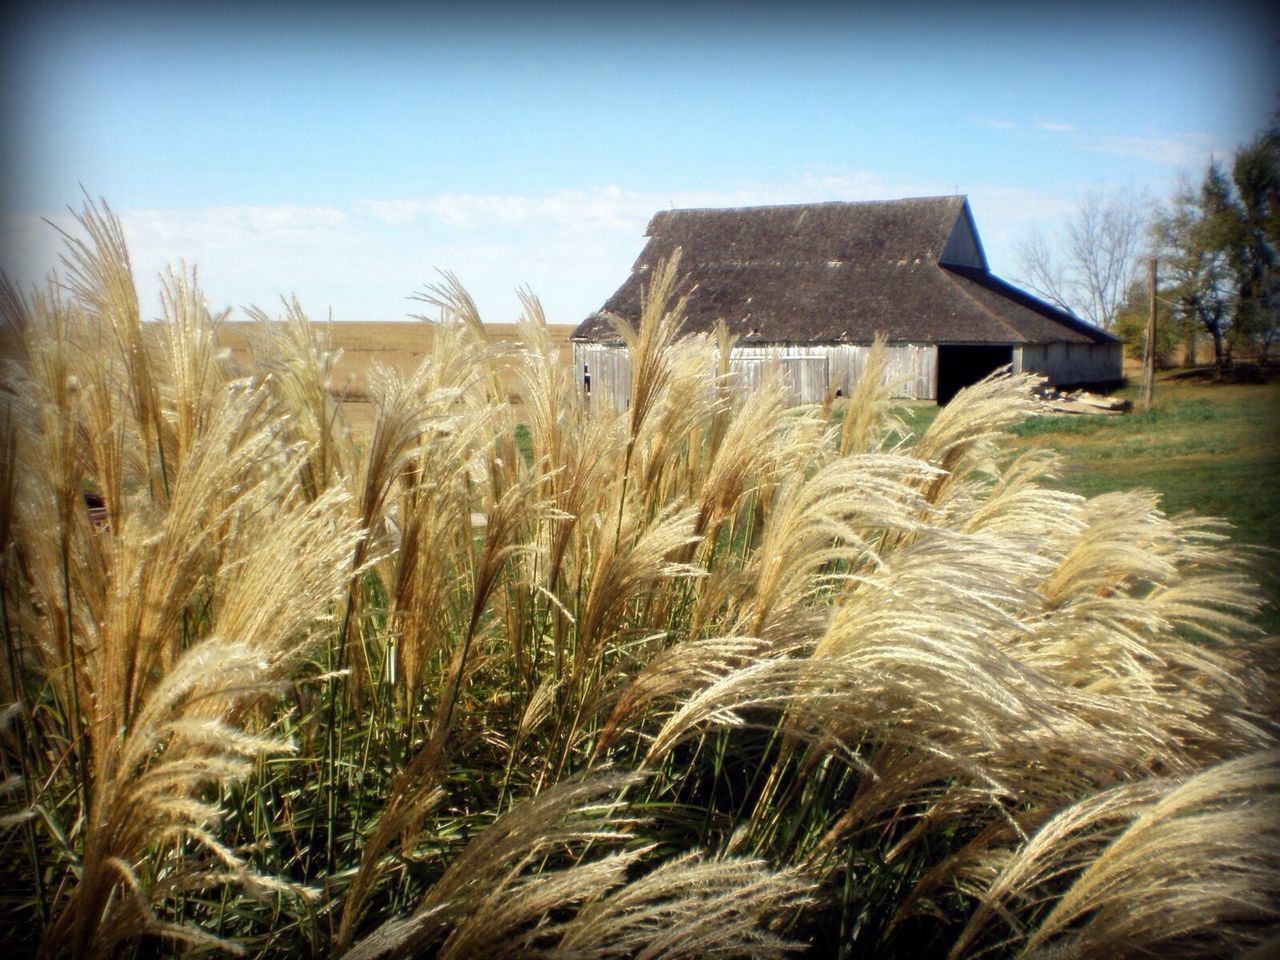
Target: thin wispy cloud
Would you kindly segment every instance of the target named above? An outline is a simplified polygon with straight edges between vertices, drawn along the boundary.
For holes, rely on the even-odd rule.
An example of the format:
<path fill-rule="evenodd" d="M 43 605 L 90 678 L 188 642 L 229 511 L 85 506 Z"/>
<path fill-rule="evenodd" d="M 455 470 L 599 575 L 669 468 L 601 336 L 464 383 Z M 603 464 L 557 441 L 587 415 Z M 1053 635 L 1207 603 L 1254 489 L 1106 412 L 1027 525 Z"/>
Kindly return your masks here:
<path fill-rule="evenodd" d="M 566 189 L 543 194 L 449 193 L 426 197 L 366 200 L 358 208 L 388 224 L 435 223 L 463 230 L 499 225 L 521 228 L 594 229 L 621 230 L 633 235 L 657 210 L 665 208 L 720 207 L 841 200 L 887 199 L 937 190 L 937 185 L 886 178 L 871 172 L 815 167 L 788 181 L 746 183 L 723 189 L 656 191 L 633 191 L 611 184 L 585 189 Z"/>
<path fill-rule="evenodd" d="M 978 115 L 973 121 L 980 127 L 1003 130 L 1037 130 L 1050 134 L 1071 135 L 1073 147 L 1081 150 L 1176 167 L 1197 167 L 1203 165 L 1214 152 L 1228 153 L 1230 148 L 1217 142 L 1209 134 L 1197 132 L 1180 132 L 1144 131 L 1136 133 L 1118 134 L 1080 126 L 1060 119 L 1046 118 L 1023 124 L 1015 120 Z"/>
<path fill-rule="evenodd" d="M 1190 133 L 1167 136 L 1105 136 L 1093 145 L 1093 149 L 1121 156 L 1130 157 L 1176 167 L 1199 166 L 1207 162 L 1210 156 L 1218 147 L 1211 136 L 1201 133 Z"/>
<path fill-rule="evenodd" d="M 629 226 L 636 216 L 642 213 L 643 202 L 637 207 L 638 195 L 629 194 L 617 186 L 610 185 L 586 190 L 564 190 L 537 196 L 505 194 L 450 193 L 417 199 L 370 200 L 362 203 L 361 208 L 387 223 L 404 223 L 428 220 L 435 220 L 456 228 L 468 229 L 483 224 L 499 223 L 514 226 L 552 223 L 564 226 L 586 224 L 604 227 Z"/>
<path fill-rule="evenodd" d="M 233 246 L 248 240 L 255 244 L 276 247 L 298 244 L 328 244 L 340 239 L 350 215 L 332 206 L 279 205 L 275 206 L 218 206 L 194 210 L 136 209 L 128 211 L 129 224 L 148 242 L 167 242 L 186 243 L 198 237 L 202 245 Z"/>

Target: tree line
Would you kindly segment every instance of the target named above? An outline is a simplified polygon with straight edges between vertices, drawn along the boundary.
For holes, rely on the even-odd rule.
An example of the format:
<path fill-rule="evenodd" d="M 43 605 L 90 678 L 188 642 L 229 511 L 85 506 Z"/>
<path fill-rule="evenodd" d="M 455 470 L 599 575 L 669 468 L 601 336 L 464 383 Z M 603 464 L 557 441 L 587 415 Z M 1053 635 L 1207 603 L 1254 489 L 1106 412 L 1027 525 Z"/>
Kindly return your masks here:
<path fill-rule="evenodd" d="M 1162 365 L 1195 364 L 1197 343 L 1206 338 L 1212 343 L 1215 364 L 1225 371 L 1243 353 L 1266 365 L 1280 329 L 1280 119 L 1279 113 L 1252 142 L 1240 146 L 1226 162 L 1213 158 L 1199 181 L 1183 180 L 1165 202 L 1155 203 L 1144 193 L 1096 188 L 1087 193 L 1066 225 L 1056 247 L 1035 230 L 1018 245 L 1019 281 L 1050 302 L 1122 337 L 1132 351 L 1142 352 L 1150 293 L 1145 265 L 1150 258 L 1157 259 L 1157 358 Z"/>

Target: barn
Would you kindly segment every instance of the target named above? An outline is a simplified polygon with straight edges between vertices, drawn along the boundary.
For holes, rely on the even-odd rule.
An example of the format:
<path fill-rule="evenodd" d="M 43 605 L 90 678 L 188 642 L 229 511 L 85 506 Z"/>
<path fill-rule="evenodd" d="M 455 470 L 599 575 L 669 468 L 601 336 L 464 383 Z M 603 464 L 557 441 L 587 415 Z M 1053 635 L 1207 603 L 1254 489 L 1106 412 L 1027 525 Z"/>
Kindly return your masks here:
<path fill-rule="evenodd" d="M 731 365 L 744 385 L 756 381 L 770 362 L 780 366 L 796 403 L 813 403 L 838 390 L 846 394 L 860 375 L 875 334 L 886 336 L 888 374 L 901 397 L 945 403 L 956 391 L 1001 366 L 1043 374 L 1057 386 L 1108 385 L 1121 381 L 1122 345 L 1117 338 L 997 278 L 989 270 L 968 202 L 962 195 L 867 202 L 841 202 L 721 209 L 666 210 L 653 215 L 646 232 L 648 242 L 623 285 L 570 335 L 579 384 L 594 396 L 605 394 L 622 407 L 631 389 L 628 355 L 608 315 L 638 322 L 642 291 L 654 266 L 680 249 L 681 290 L 688 295 L 684 333 L 710 332 L 722 318 L 736 339 Z"/>

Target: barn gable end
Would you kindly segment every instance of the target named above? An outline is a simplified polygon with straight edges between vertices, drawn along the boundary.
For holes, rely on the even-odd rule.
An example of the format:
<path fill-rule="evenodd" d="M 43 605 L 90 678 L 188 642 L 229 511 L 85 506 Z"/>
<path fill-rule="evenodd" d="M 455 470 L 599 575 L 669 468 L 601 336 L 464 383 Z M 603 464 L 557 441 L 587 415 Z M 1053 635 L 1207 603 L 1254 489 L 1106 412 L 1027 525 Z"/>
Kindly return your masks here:
<path fill-rule="evenodd" d="M 967 201 L 955 221 L 948 239 L 938 259 L 939 264 L 945 266 L 968 267 L 986 271 L 988 266 Z"/>

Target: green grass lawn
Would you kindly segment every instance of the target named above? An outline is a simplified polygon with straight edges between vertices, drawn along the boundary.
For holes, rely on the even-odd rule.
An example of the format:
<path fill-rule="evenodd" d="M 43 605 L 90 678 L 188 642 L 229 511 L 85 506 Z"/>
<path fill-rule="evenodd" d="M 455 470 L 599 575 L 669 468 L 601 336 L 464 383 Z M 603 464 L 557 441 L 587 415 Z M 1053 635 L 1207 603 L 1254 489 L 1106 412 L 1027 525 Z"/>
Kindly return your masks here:
<path fill-rule="evenodd" d="M 1159 493 L 1166 514 L 1189 512 L 1226 519 L 1232 526 L 1231 535 L 1236 542 L 1280 551 L 1280 379 L 1264 384 L 1219 384 L 1166 376 L 1158 380 L 1153 409 L 1119 416 L 1064 415 L 1035 417 L 1014 429 L 1013 450 L 1047 446 L 1063 456 L 1063 471 L 1059 484 L 1086 497 L 1121 489 L 1146 488 Z M 1280 556 L 1262 550 L 1256 560 L 1256 574 L 1274 598 L 1280 595 Z M 939 410 L 934 404 L 907 404 L 902 417 L 914 433 L 924 432 Z M 1263 618 L 1265 628 L 1280 631 L 1280 608 L 1274 602 Z M 1136 401 L 1137 389 L 1131 386 L 1119 394 Z"/>
<path fill-rule="evenodd" d="M 1140 487 L 1159 492 L 1165 512 L 1172 515 L 1187 511 L 1228 520 L 1234 541 L 1280 551 L 1280 381 L 1255 385 L 1235 385 L 1159 380 L 1151 410 L 1120 416 L 1038 416 L 1015 429 L 1017 447 L 1048 446 L 1064 456 L 1061 485 L 1083 495 Z M 1255 559 L 1255 574 L 1273 599 L 1259 623 L 1270 632 L 1280 630 L 1280 564 L 1277 555 L 1264 550 Z M 1134 399 L 1137 391 L 1131 388 L 1124 393 Z"/>
<path fill-rule="evenodd" d="M 1280 418 L 1280 382 L 1257 385 L 1224 385 L 1166 380 L 1158 381 L 1153 409 L 1121 416 L 1058 416 L 1034 418 L 1015 429 L 1017 446 L 1048 446 L 1064 457 L 1063 486 L 1087 496 L 1122 488 L 1146 487 L 1160 493 L 1167 514 L 1188 511 L 1225 518 L 1234 525 L 1233 537 L 1240 542 L 1280 548 L 1280 506 L 1275 498 L 1280 478 Z"/>

